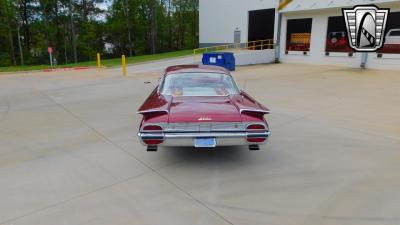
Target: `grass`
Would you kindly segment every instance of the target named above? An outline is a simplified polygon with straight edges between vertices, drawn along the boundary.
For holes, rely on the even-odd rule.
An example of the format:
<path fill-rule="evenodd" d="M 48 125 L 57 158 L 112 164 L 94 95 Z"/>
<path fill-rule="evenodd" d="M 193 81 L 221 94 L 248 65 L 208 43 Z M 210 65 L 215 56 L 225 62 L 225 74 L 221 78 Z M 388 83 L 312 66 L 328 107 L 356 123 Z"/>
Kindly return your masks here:
<path fill-rule="evenodd" d="M 147 55 L 128 57 L 126 59 L 127 64 L 134 64 L 147 62 L 165 59 L 177 57 L 187 56 L 193 54 L 193 50 L 181 50 L 183 51 L 170 52 L 151 55 Z M 52 68 L 48 65 L 34 65 L 30 66 L 20 66 L 0 67 L 0 72 L 7 72 L 28 71 L 41 70 L 48 69 Z M 88 62 L 83 62 L 75 64 L 68 64 L 55 66 L 54 68 L 82 67 L 93 67 L 97 66 L 97 61 L 86 61 Z M 112 67 L 121 66 L 121 58 L 117 58 L 113 59 L 106 59 L 101 61 L 102 66 L 108 67 Z"/>

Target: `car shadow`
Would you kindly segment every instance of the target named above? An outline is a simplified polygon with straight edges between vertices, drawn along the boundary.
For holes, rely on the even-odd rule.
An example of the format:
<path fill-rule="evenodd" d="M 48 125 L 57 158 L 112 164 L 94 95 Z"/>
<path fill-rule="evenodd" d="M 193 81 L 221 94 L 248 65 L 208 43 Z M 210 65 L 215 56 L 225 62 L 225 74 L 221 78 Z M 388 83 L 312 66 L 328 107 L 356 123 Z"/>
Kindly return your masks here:
<path fill-rule="evenodd" d="M 231 164 L 236 165 L 244 165 L 256 161 L 259 156 L 268 150 L 262 148 L 262 151 L 249 151 L 248 147 L 244 146 L 237 146 L 233 147 L 228 147 L 206 148 L 179 147 L 163 147 L 158 150 L 168 152 L 168 157 L 178 163 L 183 163 L 187 165 L 192 165 L 217 164 L 222 166 Z"/>

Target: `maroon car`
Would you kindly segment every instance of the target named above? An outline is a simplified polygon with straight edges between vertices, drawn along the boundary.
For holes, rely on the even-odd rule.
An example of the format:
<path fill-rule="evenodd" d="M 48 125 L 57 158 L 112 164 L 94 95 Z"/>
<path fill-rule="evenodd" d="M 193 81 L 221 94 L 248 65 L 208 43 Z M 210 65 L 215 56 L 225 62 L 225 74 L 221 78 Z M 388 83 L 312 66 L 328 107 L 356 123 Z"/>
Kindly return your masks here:
<path fill-rule="evenodd" d="M 148 151 L 157 151 L 158 146 L 181 146 L 201 148 L 213 148 L 219 146 L 249 146 L 249 150 L 259 150 L 259 145 L 265 144 L 270 134 L 269 126 L 263 115 L 269 114 L 269 110 L 244 92 L 239 90 L 229 71 L 221 67 L 198 65 L 182 65 L 167 68 L 160 80 L 159 84 L 140 108 L 138 113 L 143 115 L 138 136 L 142 143 L 146 146 Z"/>
<path fill-rule="evenodd" d="M 349 47 L 348 43 L 348 39 L 346 33 L 344 32 L 330 32 L 328 35 L 326 42 L 326 52 L 353 52 L 353 50 Z"/>

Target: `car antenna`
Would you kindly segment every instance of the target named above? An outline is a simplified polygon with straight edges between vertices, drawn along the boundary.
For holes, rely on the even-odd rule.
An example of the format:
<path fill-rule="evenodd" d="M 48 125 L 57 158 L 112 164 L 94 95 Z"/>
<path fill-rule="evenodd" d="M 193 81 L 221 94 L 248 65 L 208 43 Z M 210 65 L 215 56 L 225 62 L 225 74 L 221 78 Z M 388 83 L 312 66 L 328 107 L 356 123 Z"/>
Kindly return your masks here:
<path fill-rule="evenodd" d="M 144 84 L 149 85 L 153 85 L 151 86 L 156 87 L 153 83 L 149 81 L 145 81 Z"/>
<path fill-rule="evenodd" d="M 243 86 L 241 95 L 242 97 L 242 101 L 244 101 L 244 98 L 243 91 L 244 93 L 247 86 L 247 79 L 244 80 L 244 85 Z"/>

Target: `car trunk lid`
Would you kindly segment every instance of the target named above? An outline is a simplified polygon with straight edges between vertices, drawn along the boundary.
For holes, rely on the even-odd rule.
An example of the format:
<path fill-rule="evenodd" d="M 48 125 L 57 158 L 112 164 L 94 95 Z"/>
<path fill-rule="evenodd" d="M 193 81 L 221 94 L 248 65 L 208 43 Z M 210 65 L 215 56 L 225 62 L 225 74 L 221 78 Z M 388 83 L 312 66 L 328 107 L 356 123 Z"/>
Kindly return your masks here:
<path fill-rule="evenodd" d="M 212 122 L 241 122 L 241 116 L 239 111 L 236 106 L 232 103 L 230 98 L 226 96 L 216 96 L 211 97 L 174 97 L 170 106 L 169 113 L 169 123 L 182 123 L 205 122 L 209 123 Z"/>

